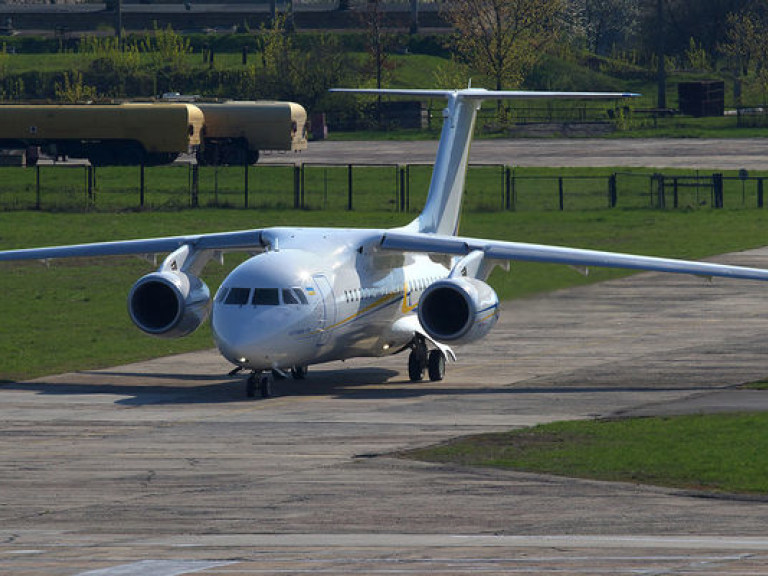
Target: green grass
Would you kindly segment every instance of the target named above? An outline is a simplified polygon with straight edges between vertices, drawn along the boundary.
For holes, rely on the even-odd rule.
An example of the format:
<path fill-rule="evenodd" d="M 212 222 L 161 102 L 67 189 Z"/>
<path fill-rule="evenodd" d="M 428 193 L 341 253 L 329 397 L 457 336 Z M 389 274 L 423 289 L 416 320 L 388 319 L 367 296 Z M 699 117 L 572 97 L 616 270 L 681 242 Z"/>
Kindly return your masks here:
<path fill-rule="evenodd" d="M 593 421 L 559 422 L 511 432 L 462 438 L 434 447 L 408 452 L 404 456 L 415 459 L 471 466 L 486 466 L 582 478 L 651 484 L 678 488 L 731 493 L 767 493 L 768 486 L 768 413 Z"/>
<path fill-rule="evenodd" d="M 136 360 L 210 347 L 211 339 L 207 325 L 192 336 L 178 340 L 160 340 L 143 335 L 130 323 L 124 301 L 133 282 L 155 268 L 139 258 L 121 258 L 51 262 L 48 268 L 37 262 L 0 264 L 0 380 L 15 380 L 70 370 L 103 367 Z M 709 210 L 691 211 L 608 210 L 580 212 L 465 213 L 461 231 L 464 235 L 691 258 L 765 245 L 764 214 L 757 210 Z M 283 225 L 361 227 L 392 227 L 408 223 L 415 215 L 390 212 L 201 209 L 159 212 L 81 213 L 42 213 L 25 211 L 0 213 L 0 245 L 2 249 L 243 229 Z M 503 300 L 618 277 L 626 271 L 594 269 L 587 278 L 564 266 L 513 262 L 510 274 L 497 270 L 490 280 Z M 203 276 L 213 291 L 242 256 L 228 255 L 223 268 L 211 262 Z"/>
<path fill-rule="evenodd" d="M 746 384 L 742 386 L 742 388 L 752 390 L 768 390 L 768 379 L 762 380 Z"/>

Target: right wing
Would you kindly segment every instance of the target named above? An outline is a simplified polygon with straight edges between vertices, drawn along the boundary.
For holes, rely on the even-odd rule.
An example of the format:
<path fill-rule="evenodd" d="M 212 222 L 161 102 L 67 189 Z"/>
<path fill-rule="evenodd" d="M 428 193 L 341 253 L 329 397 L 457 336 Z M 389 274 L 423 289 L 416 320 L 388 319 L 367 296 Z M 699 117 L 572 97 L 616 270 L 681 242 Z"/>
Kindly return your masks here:
<path fill-rule="evenodd" d="M 768 269 L 764 269 L 636 255 L 556 246 L 492 240 L 442 235 L 392 231 L 384 234 L 380 244 L 382 248 L 407 252 L 420 252 L 461 256 L 478 251 L 483 253 L 485 258 L 497 260 L 514 260 L 565 264 L 573 266 L 589 266 L 632 269 L 698 275 L 708 277 L 722 277 L 753 280 L 768 281 Z"/>

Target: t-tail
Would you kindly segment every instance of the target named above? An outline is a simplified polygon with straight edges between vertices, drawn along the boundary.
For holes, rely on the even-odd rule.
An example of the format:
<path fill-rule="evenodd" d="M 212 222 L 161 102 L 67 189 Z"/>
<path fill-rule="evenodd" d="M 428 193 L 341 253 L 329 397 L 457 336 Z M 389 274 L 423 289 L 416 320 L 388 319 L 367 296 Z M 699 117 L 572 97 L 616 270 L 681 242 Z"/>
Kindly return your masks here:
<path fill-rule="evenodd" d="M 459 90 L 362 89 L 335 89 L 331 91 L 381 95 L 407 96 L 413 98 L 447 98 L 447 105 L 443 112 L 444 121 L 426 204 L 419 217 L 409 225 L 409 229 L 423 233 L 454 235 L 458 233 L 461 206 L 465 184 L 470 148 L 477 112 L 485 100 L 519 99 L 618 99 L 638 96 L 631 93 L 577 92 L 508 91 L 491 91 L 484 89 L 467 88 Z"/>

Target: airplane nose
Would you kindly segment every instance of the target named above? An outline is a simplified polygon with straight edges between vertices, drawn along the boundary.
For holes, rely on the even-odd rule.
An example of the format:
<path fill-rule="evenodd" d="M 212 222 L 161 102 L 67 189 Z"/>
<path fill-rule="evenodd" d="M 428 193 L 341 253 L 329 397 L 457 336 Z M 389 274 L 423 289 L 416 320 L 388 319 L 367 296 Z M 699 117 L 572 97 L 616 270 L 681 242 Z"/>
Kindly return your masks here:
<path fill-rule="evenodd" d="M 268 322 L 264 319 L 253 319 L 249 323 L 241 318 L 228 318 L 217 322 L 215 316 L 212 324 L 214 339 L 221 354 L 231 362 L 236 365 L 252 369 L 268 369 L 279 367 L 282 356 L 285 350 L 279 332 L 279 325 Z"/>

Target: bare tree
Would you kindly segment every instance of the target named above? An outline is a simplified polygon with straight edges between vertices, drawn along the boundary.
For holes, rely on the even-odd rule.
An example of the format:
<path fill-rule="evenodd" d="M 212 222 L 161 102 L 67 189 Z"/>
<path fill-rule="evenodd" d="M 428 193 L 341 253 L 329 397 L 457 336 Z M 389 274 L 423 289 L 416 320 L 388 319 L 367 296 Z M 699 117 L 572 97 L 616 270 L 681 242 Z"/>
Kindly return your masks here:
<path fill-rule="evenodd" d="M 543 48 L 556 37 L 564 5 L 563 0 L 447 0 L 443 7 L 444 13 L 455 28 L 455 47 L 461 58 L 469 64 L 472 69 L 493 79 L 497 90 L 519 87 L 530 70 L 542 54 Z"/>

